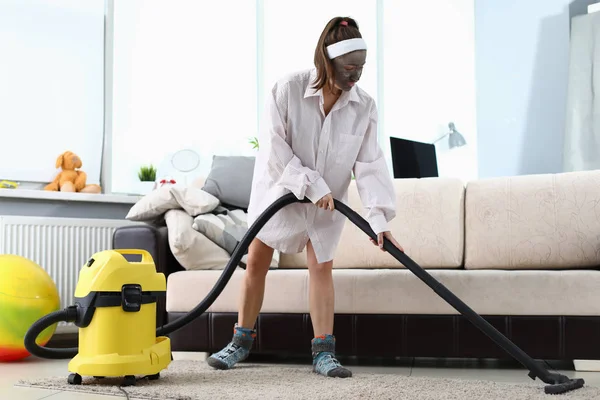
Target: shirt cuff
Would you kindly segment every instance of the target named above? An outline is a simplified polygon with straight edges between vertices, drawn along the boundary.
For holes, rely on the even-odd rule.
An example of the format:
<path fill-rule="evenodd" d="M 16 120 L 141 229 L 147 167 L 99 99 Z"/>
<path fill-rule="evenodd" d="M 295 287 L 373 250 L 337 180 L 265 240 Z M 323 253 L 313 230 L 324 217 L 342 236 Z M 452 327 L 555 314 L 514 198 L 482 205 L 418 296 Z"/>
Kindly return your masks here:
<path fill-rule="evenodd" d="M 375 215 L 374 215 L 369 218 L 369 222 L 370 226 L 376 234 L 378 234 L 389 230 L 387 226 L 388 224 L 386 219 L 384 215 L 382 214 L 377 214 Z"/>
<path fill-rule="evenodd" d="M 307 198 L 309 198 L 314 205 L 318 201 L 323 197 L 331 192 L 331 191 L 323 178 L 319 177 L 316 181 L 307 187 L 305 193 Z"/>

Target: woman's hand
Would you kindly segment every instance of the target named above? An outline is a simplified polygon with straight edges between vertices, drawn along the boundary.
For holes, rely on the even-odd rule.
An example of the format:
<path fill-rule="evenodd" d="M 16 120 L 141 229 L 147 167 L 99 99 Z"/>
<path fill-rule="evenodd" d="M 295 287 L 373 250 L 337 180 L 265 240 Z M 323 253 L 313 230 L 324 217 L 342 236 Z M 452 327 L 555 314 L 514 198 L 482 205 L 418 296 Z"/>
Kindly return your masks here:
<path fill-rule="evenodd" d="M 386 251 L 383 247 L 384 241 L 384 237 L 386 238 L 393 244 L 401 251 L 404 252 L 403 248 L 396 240 L 392 235 L 390 231 L 386 231 L 378 234 L 378 241 L 372 240 L 374 239 L 369 238 L 370 240 L 374 245 L 379 246 L 381 250 L 385 252 Z"/>
<path fill-rule="evenodd" d="M 332 212 L 334 209 L 334 201 L 332 196 L 330 192 L 318 201 L 316 203 L 317 207 L 326 209 L 330 209 Z"/>

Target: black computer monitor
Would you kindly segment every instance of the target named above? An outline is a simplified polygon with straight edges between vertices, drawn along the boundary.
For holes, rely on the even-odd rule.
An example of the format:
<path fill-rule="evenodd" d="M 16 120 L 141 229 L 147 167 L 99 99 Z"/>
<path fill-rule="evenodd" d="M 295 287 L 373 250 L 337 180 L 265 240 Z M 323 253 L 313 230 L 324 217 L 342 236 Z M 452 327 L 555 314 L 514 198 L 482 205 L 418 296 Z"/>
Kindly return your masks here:
<path fill-rule="evenodd" d="M 391 152 L 394 178 L 398 179 L 403 178 L 419 178 L 438 177 L 438 169 L 435 145 L 428 143 L 424 143 L 400 138 L 390 137 Z"/>

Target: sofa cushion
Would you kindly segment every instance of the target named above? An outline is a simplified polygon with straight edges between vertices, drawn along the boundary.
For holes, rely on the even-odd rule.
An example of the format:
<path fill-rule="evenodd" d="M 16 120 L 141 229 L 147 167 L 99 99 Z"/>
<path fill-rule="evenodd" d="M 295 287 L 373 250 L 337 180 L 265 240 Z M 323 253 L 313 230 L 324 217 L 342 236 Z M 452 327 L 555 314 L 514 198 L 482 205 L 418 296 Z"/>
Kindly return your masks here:
<path fill-rule="evenodd" d="M 214 156 L 210 172 L 206 178 L 202 189 L 218 198 L 225 205 L 247 209 L 249 204 L 254 170 L 255 157 L 239 156 Z"/>
<path fill-rule="evenodd" d="M 486 315 L 600 315 L 600 270 L 537 271 L 465 270 L 431 270 L 430 274 L 478 313 Z M 333 271 L 335 290 L 335 312 L 342 314 L 457 314 L 458 312 L 439 297 L 424 283 L 407 269 L 374 270 L 338 269 Z M 309 313 L 309 277 L 307 269 L 285 270 L 280 269 L 268 272 L 262 313 Z M 184 271 L 171 274 L 167 282 L 166 311 L 171 312 L 188 312 L 204 299 L 218 279 L 222 271 Z M 243 271 L 235 271 L 222 293 L 207 311 L 211 312 L 237 312 Z"/>
<path fill-rule="evenodd" d="M 465 267 L 469 269 L 494 268 L 505 269 L 545 269 L 594 267 L 600 265 L 600 170 L 569 173 L 522 176 L 490 179 L 469 182 L 466 191 L 466 236 Z"/>
<path fill-rule="evenodd" d="M 223 213 L 208 213 L 199 215 L 194 218 L 192 228 L 204 235 L 231 254 L 233 252 L 248 230 L 246 214 L 241 210 L 230 210 L 224 209 Z"/>
<path fill-rule="evenodd" d="M 396 216 L 389 225 L 391 232 L 412 259 L 425 268 L 458 268 L 462 266 L 464 241 L 464 185 L 460 180 L 448 178 L 425 179 L 393 179 L 397 202 L 397 211 Z M 347 220 L 334 259 L 334 268 L 405 268 L 398 261 L 372 244 L 366 234 Z M 281 254 L 280 268 L 298 268 L 306 266 L 306 249 L 300 254 Z M 349 188 L 348 205 L 363 216 L 365 215 L 355 182 L 353 180 Z"/>

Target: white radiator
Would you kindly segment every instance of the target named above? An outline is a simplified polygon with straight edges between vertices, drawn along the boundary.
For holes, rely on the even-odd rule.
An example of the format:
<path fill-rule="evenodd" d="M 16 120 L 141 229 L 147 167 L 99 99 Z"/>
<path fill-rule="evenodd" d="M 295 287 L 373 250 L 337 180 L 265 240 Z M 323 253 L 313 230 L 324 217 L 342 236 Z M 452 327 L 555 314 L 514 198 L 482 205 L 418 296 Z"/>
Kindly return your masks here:
<path fill-rule="evenodd" d="M 33 261 L 45 269 L 57 285 L 62 309 L 73 304 L 74 294 L 81 268 L 94 253 L 112 248 L 112 239 L 113 233 L 118 227 L 130 225 L 139 225 L 140 223 L 123 220 L 62 218 L 23 216 L 0 216 L 0 254 L 13 254 L 25 257 Z M 76 329 L 73 324 L 60 323 L 57 332 L 72 331 Z"/>

